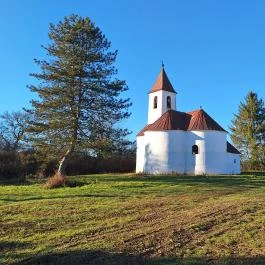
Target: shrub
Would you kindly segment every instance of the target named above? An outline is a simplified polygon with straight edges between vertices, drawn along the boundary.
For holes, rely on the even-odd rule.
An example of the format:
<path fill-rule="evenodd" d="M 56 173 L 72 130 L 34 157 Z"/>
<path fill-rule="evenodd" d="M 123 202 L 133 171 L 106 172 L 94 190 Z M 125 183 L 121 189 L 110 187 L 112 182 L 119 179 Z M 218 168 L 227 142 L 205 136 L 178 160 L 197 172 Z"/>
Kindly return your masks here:
<path fill-rule="evenodd" d="M 48 189 L 61 187 L 65 186 L 66 180 L 65 176 L 62 175 L 58 173 L 57 172 L 54 176 L 50 177 L 44 185 L 44 188 L 50 188 Z"/>
<path fill-rule="evenodd" d="M 0 151 L 0 178 L 17 178 L 21 176 L 21 163 L 19 157 L 17 153 L 12 151 Z"/>
<path fill-rule="evenodd" d="M 135 154 L 131 155 L 114 155 L 107 158 L 101 158 L 91 157 L 83 155 L 79 155 L 73 156 L 66 166 L 66 175 L 73 175 L 93 173 L 109 173 L 111 172 L 116 173 L 123 172 L 121 173 L 129 172 L 133 172 L 135 169 Z"/>

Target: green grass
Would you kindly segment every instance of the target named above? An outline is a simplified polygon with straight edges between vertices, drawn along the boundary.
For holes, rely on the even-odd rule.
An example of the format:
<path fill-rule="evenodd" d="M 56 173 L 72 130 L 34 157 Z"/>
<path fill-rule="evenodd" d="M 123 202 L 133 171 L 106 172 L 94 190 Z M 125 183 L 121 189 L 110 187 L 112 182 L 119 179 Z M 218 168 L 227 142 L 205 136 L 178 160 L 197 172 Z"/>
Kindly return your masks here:
<path fill-rule="evenodd" d="M 0 185 L 0 264 L 52 264 L 56 265 L 63 264 L 118 264 L 122 265 L 127 264 L 165 265 L 182 264 L 265 264 L 265 175 L 252 173 L 252 175 L 226 176 L 139 176 L 131 174 L 115 174 L 79 176 L 69 178 L 81 184 L 77 187 L 69 187 L 54 189 L 43 189 L 40 184 L 30 183 L 17 185 L 13 183 Z"/>

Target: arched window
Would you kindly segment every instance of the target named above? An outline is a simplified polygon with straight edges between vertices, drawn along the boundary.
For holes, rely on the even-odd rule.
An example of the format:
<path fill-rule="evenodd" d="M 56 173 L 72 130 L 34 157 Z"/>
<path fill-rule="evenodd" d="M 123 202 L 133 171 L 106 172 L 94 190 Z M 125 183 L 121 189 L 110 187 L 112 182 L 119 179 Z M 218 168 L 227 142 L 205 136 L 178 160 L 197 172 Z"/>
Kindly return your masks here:
<path fill-rule="evenodd" d="M 169 96 L 167 96 L 167 108 L 171 108 L 171 97 Z"/>
<path fill-rule="evenodd" d="M 157 96 L 154 97 L 154 101 L 153 108 L 156 109 L 157 107 Z"/>
<path fill-rule="evenodd" d="M 198 147 L 197 145 L 193 145 L 192 148 L 192 154 L 198 154 L 198 150 L 199 152 Z"/>

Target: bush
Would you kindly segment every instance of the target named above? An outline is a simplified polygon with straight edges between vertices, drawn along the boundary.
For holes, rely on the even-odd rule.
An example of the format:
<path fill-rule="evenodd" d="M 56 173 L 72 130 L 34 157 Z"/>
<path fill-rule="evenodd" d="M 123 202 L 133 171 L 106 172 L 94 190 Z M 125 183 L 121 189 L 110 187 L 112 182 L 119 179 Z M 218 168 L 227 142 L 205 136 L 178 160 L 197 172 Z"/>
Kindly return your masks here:
<path fill-rule="evenodd" d="M 11 151 L 0 151 L 0 178 L 17 178 L 21 176 L 21 162 L 18 153 Z"/>
<path fill-rule="evenodd" d="M 28 151 L 23 151 L 18 153 L 20 159 L 21 165 L 21 174 L 23 174 L 23 176 L 35 176 L 37 172 L 39 167 L 40 167 L 40 163 L 38 161 L 37 156 L 35 152 L 31 150 L 26 150 Z"/>
<path fill-rule="evenodd" d="M 50 177 L 47 181 L 43 186 L 45 188 L 49 188 L 49 189 L 53 188 L 64 187 L 66 182 L 66 178 L 62 175 L 58 173 L 57 172 L 54 176 Z"/>
<path fill-rule="evenodd" d="M 135 169 L 135 154 L 131 155 L 114 155 L 108 158 L 100 158 L 78 155 L 80 156 L 75 156 L 71 158 L 66 167 L 66 171 L 67 175 L 89 174 L 90 173 L 120 173 L 133 172 Z"/>
<path fill-rule="evenodd" d="M 265 162 L 256 162 L 254 163 L 250 161 L 242 161 L 241 164 L 241 169 L 243 172 L 252 171 L 264 171 L 265 169 Z"/>

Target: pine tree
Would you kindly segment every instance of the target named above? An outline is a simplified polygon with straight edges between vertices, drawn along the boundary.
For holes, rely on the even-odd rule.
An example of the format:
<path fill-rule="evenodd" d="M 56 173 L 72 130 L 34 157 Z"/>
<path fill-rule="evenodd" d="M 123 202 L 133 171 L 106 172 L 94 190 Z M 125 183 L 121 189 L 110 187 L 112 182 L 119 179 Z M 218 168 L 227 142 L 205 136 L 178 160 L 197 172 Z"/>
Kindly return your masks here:
<path fill-rule="evenodd" d="M 40 81 L 39 85 L 30 85 L 30 90 L 38 94 L 39 99 L 31 101 L 33 107 L 31 111 L 34 117 L 31 123 L 30 130 L 35 148 L 46 156 L 54 155 L 60 159 L 58 173 L 64 175 L 67 162 L 74 152 L 85 152 L 92 155 L 98 155 L 108 153 L 129 143 L 126 138 L 130 131 L 118 127 L 117 123 L 129 116 L 128 109 L 131 104 L 129 98 L 123 99 L 120 94 L 128 89 L 125 82 L 116 78 L 117 70 L 114 65 L 118 51 L 110 51 L 110 43 L 99 29 L 88 17 L 84 18 L 76 15 L 70 15 L 56 25 L 50 24 L 49 38 L 51 42 L 47 47 L 43 47 L 47 52 L 48 60 L 34 60 L 41 67 L 41 73 L 30 74 Z"/>
<path fill-rule="evenodd" d="M 265 111 L 263 99 L 259 99 L 257 93 L 250 91 L 245 98 L 245 102 L 240 102 L 239 109 L 237 113 L 232 121 L 232 125 L 230 128 L 231 132 L 231 138 L 233 142 L 239 150 L 241 152 L 242 160 L 250 164 L 251 168 L 253 169 L 264 162 L 265 146 Z"/>

